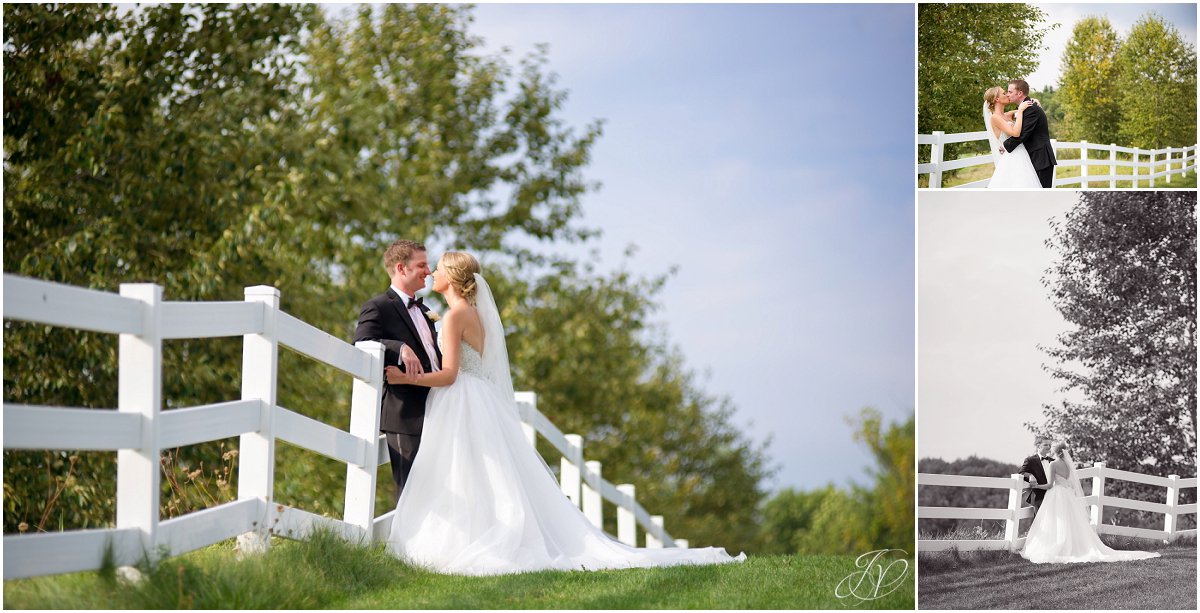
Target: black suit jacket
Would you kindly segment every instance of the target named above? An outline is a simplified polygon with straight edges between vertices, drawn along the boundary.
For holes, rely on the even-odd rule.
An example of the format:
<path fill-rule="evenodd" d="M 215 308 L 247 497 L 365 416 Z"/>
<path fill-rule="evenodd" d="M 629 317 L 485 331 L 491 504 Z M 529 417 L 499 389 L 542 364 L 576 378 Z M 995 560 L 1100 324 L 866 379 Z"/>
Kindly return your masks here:
<path fill-rule="evenodd" d="M 404 345 L 409 346 L 419 358 L 426 373 L 431 371 L 432 363 L 401 297 L 390 287 L 386 292 L 370 299 L 361 308 L 353 342 L 368 340 L 379 341 L 385 346 L 384 365 L 400 365 L 400 352 Z M 419 436 L 422 431 L 428 387 L 408 385 L 391 385 L 385 383 L 381 408 L 380 430 Z M 433 323 L 429 322 L 437 358 L 440 365 L 442 355 L 437 347 L 437 332 Z M 422 305 L 420 309 L 424 313 L 429 310 Z"/>
<path fill-rule="evenodd" d="M 1024 143 L 1035 169 L 1042 170 L 1058 164 L 1050 140 L 1048 129 L 1048 121 L 1040 105 L 1032 105 L 1024 111 L 1021 134 L 1017 137 L 1009 137 L 1004 141 L 1003 146 L 1010 153 L 1021 144 Z"/>
<path fill-rule="evenodd" d="M 1038 484 L 1045 485 L 1048 481 L 1047 476 L 1041 462 L 1041 456 L 1036 454 L 1030 456 L 1025 459 L 1019 472 L 1023 474 L 1030 474 L 1034 476 Z M 1026 503 L 1033 505 L 1035 498 L 1039 503 L 1044 497 L 1047 490 L 1043 489 L 1032 489 L 1031 487 L 1026 496 Z"/>

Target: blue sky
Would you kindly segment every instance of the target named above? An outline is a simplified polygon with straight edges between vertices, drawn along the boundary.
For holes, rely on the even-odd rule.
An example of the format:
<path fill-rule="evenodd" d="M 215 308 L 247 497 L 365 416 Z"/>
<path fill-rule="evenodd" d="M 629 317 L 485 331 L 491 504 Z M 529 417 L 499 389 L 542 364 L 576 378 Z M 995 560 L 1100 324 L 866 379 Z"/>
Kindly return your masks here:
<path fill-rule="evenodd" d="M 629 243 L 639 248 L 627 267 L 649 276 L 680 266 L 664 290 L 659 319 L 710 393 L 730 396 L 737 408 L 734 420 L 754 441 L 774 437 L 768 453 L 781 469 L 769 487 L 814 488 L 828 483 L 869 482 L 870 454 L 853 441 L 844 417 L 869 404 L 897 422 L 914 410 L 913 182 L 912 110 L 914 19 L 911 5 L 484 5 L 477 6 L 471 32 L 484 38 L 489 52 L 508 46 L 517 58 L 539 43 L 549 43 L 549 67 L 570 94 L 562 115 L 574 127 L 604 118 L 605 127 L 586 175 L 604 186 L 583 198 L 584 224 L 601 229 L 601 269 L 617 268 Z"/>

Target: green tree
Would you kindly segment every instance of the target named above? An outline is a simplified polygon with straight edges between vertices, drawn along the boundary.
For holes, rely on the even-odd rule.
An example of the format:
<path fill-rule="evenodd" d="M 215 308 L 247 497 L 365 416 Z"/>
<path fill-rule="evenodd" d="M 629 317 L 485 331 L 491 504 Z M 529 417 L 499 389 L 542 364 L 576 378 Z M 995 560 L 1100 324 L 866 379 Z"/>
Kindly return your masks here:
<path fill-rule="evenodd" d="M 859 497 L 870 511 L 866 519 L 865 538 L 873 547 L 903 549 L 911 554 L 915 551 L 913 540 L 915 485 L 915 420 L 911 417 L 903 422 L 885 426 L 878 411 L 866 407 L 858 417 L 854 440 L 867 446 L 876 460 L 872 474 L 874 482 L 869 490 L 861 488 Z"/>
<path fill-rule="evenodd" d="M 398 236 L 452 245 L 479 253 L 504 311 L 517 385 L 540 393 L 541 407 L 564 430 L 586 436 L 588 458 L 602 460 L 609 479 L 636 483 L 645 506 L 674 519 L 668 530 L 682 537 L 736 548 L 751 539 L 766 461 L 761 448 L 748 443 L 730 423 L 733 408 L 728 399 L 707 396 L 659 331 L 643 323 L 665 278 L 642 279 L 624 272 L 602 277 L 570 261 L 541 254 L 540 244 L 582 241 L 596 234 L 578 223 L 582 195 L 594 187 L 582 174 L 601 126 L 572 128 L 559 117 L 565 96 L 545 66 L 545 49 L 513 65 L 505 56 L 485 56 L 469 32 L 470 8 L 445 5 L 362 7 L 348 20 L 327 20 L 318 6 L 152 5 L 127 11 L 95 5 L 4 5 L 5 272 L 113 291 L 123 281 L 162 283 L 167 300 L 241 300 L 244 286 L 268 284 L 281 289 L 283 310 L 343 338 L 351 338 L 359 304 L 386 286 L 379 255 Z M 6 321 L 3 329 L 6 402 L 101 408 L 115 406 L 116 338 Z M 112 524 L 115 454 L 13 452 L 4 455 L 5 530 L 70 528 Z M 166 342 L 163 386 L 168 409 L 238 398 L 241 339 Z M 169 516 L 230 499 L 236 461 L 226 440 L 165 453 L 163 514 Z M 279 405 L 339 427 L 348 426 L 349 379 L 288 350 L 280 353 Z M 283 443 L 277 451 L 276 499 L 318 513 L 340 516 L 344 467 Z"/>
<path fill-rule="evenodd" d="M 932 4 L 920 3 L 918 7 L 918 132 L 928 134 L 935 130 L 947 132 L 970 132 L 982 130 L 983 92 L 991 86 L 1006 86 L 1008 79 L 1023 77 L 1035 70 L 1045 34 L 1056 26 L 1042 26 L 1047 15 L 1035 6 L 1016 4 Z"/>
<path fill-rule="evenodd" d="M 812 527 L 815 515 L 827 496 L 834 495 L 837 491 L 831 484 L 823 488 L 809 491 L 805 491 L 788 488 L 781 489 L 763 505 L 761 525 L 761 538 L 760 551 L 764 554 L 789 554 L 798 551 L 800 546 L 798 536 Z"/>
<path fill-rule="evenodd" d="M 111 291 L 122 281 L 153 280 L 165 286 L 167 299 L 238 299 L 243 285 L 277 282 L 290 266 L 301 285 L 314 284 L 314 275 L 292 264 L 303 252 L 302 228 L 286 232 L 287 175 L 282 163 L 288 149 L 289 85 L 296 77 L 297 38 L 310 8 L 285 6 L 156 6 L 125 13 L 104 5 L 4 5 L 4 147 L 4 271 Z M 115 337 L 4 322 L 4 380 L 7 402 L 83 407 L 116 406 Z M 36 527 L 111 524 L 114 454 L 5 452 L 5 530 L 12 531 L 21 521 Z M 166 345 L 164 391 L 169 408 L 236 398 L 238 348 L 229 341 L 175 341 Z M 54 506 L 53 490 L 64 494 Z"/>
<path fill-rule="evenodd" d="M 828 488 L 822 494 L 812 516 L 811 524 L 808 529 L 797 532 L 793 537 L 795 552 L 803 554 L 856 555 L 880 548 L 877 544 L 870 541 L 866 531 L 868 511 L 860 504 L 862 498 L 854 491 Z"/>
<path fill-rule="evenodd" d="M 284 6 L 151 6 L 127 12 L 89 5 L 5 5 L 5 270 L 19 274 L 112 291 L 122 281 L 152 280 L 164 285 L 167 300 L 239 300 L 246 285 L 271 284 L 281 289 L 285 310 L 349 339 L 358 303 L 379 286 L 378 246 L 412 225 L 409 235 L 424 238 L 435 224 L 445 232 L 471 232 L 497 244 L 506 231 L 541 238 L 571 238 L 579 233 L 564 228 L 575 215 L 583 185 L 575 170 L 585 164 L 592 131 L 583 140 L 566 137 L 555 112 L 563 100 L 533 63 L 516 79 L 503 63 L 469 60 L 465 10 L 434 6 L 388 7 L 375 17 L 360 12 L 359 39 L 378 26 L 414 61 L 359 52 L 355 88 L 343 100 L 327 93 L 344 84 L 320 80 L 332 74 L 319 57 L 301 65 L 333 31 L 315 8 Z M 5 387 L 12 402 L 110 408 L 115 400 L 115 338 L 5 322 Z M 237 398 L 240 342 L 232 340 L 168 342 L 164 359 L 167 409 Z M 343 377 L 293 353 L 282 352 L 280 405 L 344 426 L 349 387 Z M 317 457 L 282 445 L 277 495 L 286 502 L 305 498 L 307 508 L 337 513 L 340 472 Z M 89 504 L 59 504 L 62 526 L 111 522 L 112 454 L 80 454 L 75 491 L 89 492 Z M 66 479 L 67 458 L 42 454 L 6 453 L 6 486 L 42 474 L 40 491 Z M 375 122 L 371 136 L 357 124 L 371 106 L 362 102 L 374 86 L 360 77 L 371 69 L 383 96 L 410 91 L 393 105 L 410 111 Z M 6 529 L 44 515 L 47 495 L 6 496 Z M 188 475 L 205 461 L 211 469 L 222 462 L 219 442 L 185 449 L 172 461 Z M 446 162 L 443 172 L 408 176 L 404 167 L 430 155 Z M 472 158 L 447 158 L 436 143 L 480 143 Z M 510 84 L 522 92 L 496 111 L 502 88 L 461 85 L 482 82 Z M 512 204 L 482 201 L 480 195 L 505 186 L 513 192 Z M 380 196 L 401 185 L 408 211 Z M 365 139 L 386 152 L 358 158 Z M 83 364 L 84 371 L 47 368 L 50 364 Z M 474 113 L 461 122 L 450 102 Z M 466 180 L 450 171 L 465 168 Z"/>
<path fill-rule="evenodd" d="M 763 504 L 759 543 L 763 553 L 840 554 L 855 555 L 882 548 L 901 549 L 911 554 L 915 552 L 913 539 L 915 480 L 915 421 L 911 417 L 903 422 L 884 425 L 878 410 L 864 407 L 858 415 L 848 420 L 855 428 L 853 439 L 869 448 L 875 460 L 870 487 L 855 484 L 843 490 L 830 485 L 812 491 L 800 491 L 788 488 L 779 491 Z"/>
<path fill-rule="evenodd" d="M 1116 58 L 1120 44 L 1117 34 L 1106 17 L 1091 17 L 1082 18 L 1075 25 L 1062 57 L 1059 97 L 1064 111 L 1063 134 L 1065 138 L 1106 144 L 1117 142 L 1121 108 L 1117 83 L 1119 73 Z"/>
<path fill-rule="evenodd" d="M 1152 12 L 1143 17 L 1132 27 L 1117 56 L 1119 75 L 1117 82 L 1121 114 L 1119 131 L 1122 145 L 1146 148 L 1176 147 L 1194 144 L 1196 139 L 1196 48 L 1185 41 L 1176 28 Z"/>
<path fill-rule="evenodd" d="M 1051 221 L 1053 236 L 1047 243 L 1057 250 L 1059 258 L 1043 279 L 1055 307 L 1073 328 L 1059 335 L 1057 346 L 1042 348 L 1053 361 L 1047 370 L 1069 391 L 1081 396 L 1083 400 L 1043 406 L 1046 423 L 1029 429 L 1066 441 L 1079 462 L 1104 461 L 1113 468 L 1158 474 L 1194 475 L 1196 468 L 1196 254 L 1195 193 L 1180 192 L 1086 192 L 1062 221 Z"/>
<path fill-rule="evenodd" d="M 1057 90 L 1052 86 L 1048 86 L 1043 90 L 1031 90 L 1030 96 L 1038 100 L 1047 117 L 1049 133 L 1052 139 L 1064 139 L 1061 127 L 1065 122 L 1065 113 L 1060 95 L 1062 90 Z"/>

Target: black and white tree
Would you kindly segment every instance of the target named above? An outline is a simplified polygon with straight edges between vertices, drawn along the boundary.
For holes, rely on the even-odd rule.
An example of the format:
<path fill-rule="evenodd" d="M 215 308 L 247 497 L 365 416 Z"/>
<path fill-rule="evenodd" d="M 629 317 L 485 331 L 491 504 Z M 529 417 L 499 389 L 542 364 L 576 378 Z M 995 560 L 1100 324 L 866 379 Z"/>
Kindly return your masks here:
<path fill-rule="evenodd" d="M 1081 194 L 1078 204 L 1061 220 L 1051 221 L 1053 236 L 1046 242 L 1060 257 L 1043 278 L 1054 305 L 1072 327 L 1058 336 L 1058 346 L 1042 348 L 1052 361 L 1045 367 L 1072 398 L 1043 408 L 1045 423 L 1027 426 L 1069 444 L 1077 461 L 1103 461 L 1112 468 L 1165 475 L 1192 476 L 1196 469 L 1196 196 L 1187 192 L 1096 192 Z"/>

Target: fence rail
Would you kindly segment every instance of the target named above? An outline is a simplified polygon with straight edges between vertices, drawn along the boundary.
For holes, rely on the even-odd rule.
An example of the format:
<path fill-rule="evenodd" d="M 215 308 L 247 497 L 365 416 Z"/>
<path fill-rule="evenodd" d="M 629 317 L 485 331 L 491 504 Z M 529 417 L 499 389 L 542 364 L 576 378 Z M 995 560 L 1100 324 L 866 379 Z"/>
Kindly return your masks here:
<path fill-rule="evenodd" d="M 1080 159 L 1060 159 L 1057 168 L 1080 167 L 1081 175 L 1072 177 L 1055 177 L 1053 187 L 1079 185 L 1081 189 L 1093 188 L 1093 183 L 1108 183 L 1107 187 L 1115 189 L 1117 181 L 1132 181 L 1135 189 L 1142 187 L 1139 183 L 1147 183 L 1147 188 L 1154 188 L 1156 179 L 1163 179 L 1169 188 L 1172 176 L 1196 172 L 1196 145 L 1181 147 L 1170 147 L 1154 150 L 1119 146 L 1115 144 L 1100 145 L 1084 141 L 1074 142 L 1052 139 L 1051 144 L 1057 158 L 1061 150 L 1080 150 Z M 929 175 L 929 188 L 941 188 L 944 172 L 971 167 L 993 164 L 991 153 L 952 160 L 944 160 L 945 145 L 965 142 L 988 141 L 988 133 L 984 131 L 945 134 L 939 130 L 929 134 L 917 134 L 917 145 L 931 145 L 930 162 L 917 164 L 917 175 Z M 957 188 L 983 188 L 988 186 L 990 178 L 953 186 Z M 1090 166 L 1108 166 L 1108 173 L 1103 175 L 1090 175 Z M 1133 174 L 1117 174 L 1117 168 L 1131 168 Z M 1132 155 L 1131 159 L 1117 159 L 1117 153 Z M 1102 157 L 1091 157 L 1090 150 L 1108 155 Z M 1143 169 L 1147 169 L 1149 174 L 1137 174 Z M 1147 161 L 1141 161 L 1141 156 L 1147 156 Z"/>
<path fill-rule="evenodd" d="M 1179 530 L 1178 516 L 1197 513 L 1196 503 L 1182 505 L 1178 503 L 1180 489 L 1197 487 L 1197 477 L 1182 479 L 1175 475 L 1164 477 L 1109 468 L 1101 461 L 1076 471 L 1080 480 L 1091 479 L 1091 493 L 1082 499 L 1089 510 L 1091 524 L 1098 534 L 1110 534 L 1168 541 L 1184 536 L 1196 536 L 1196 529 Z M 1001 520 L 1005 522 L 1005 539 L 923 539 L 918 541 L 918 550 L 932 552 L 950 550 L 1020 550 L 1026 539 L 1017 535 L 1020 520 L 1035 516 L 1035 509 L 1031 506 L 1021 506 L 1028 486 L 1018 473 L 1007 478 L 919 473 L 916 485 L 1005 489 L 1009 490 L 1008 505 L 1003 508 L 975 508 L 918 506 L 917 519 Z M 1164 530 L 1158 530 L 1103 524 L 1102 520 L 1104 507 L 1116 507 L 1164 514 Z M 1128 499 L 1104 495 L 1106 480 L 1120 480 L 1167 488 L 1166 504 Z"/>
<path fill-rule="evenodd" d="M 3 404 L 4 449 L 92 450 L 117 451 L 116 522 L 112 528 L 3 536 L 4 578 L 9 579 L 98 569 L 109 546 L 119 566 L 181 554 L 237 536 L 241 548 L 252 551 L 268 548 L 270 534 L 303 540 L 315 527 L 325 527 L 349 540 L 368 542 L 387 539 L 394 511 L 374 516 L 377 468 L 390 460 L 379 429 L 379 406 L 383 388 L 383 346 L 372 340 L 351 345 L 279 309 L 279 290 L 265 286 L 246 287 L 246 302 L 163 302 L 161 287 L 153 284 L 121 284 L 120 295 L 4 274 L 4 318 L 119 335 L 118 400 L 116 410 Z M 640 525 L 647 547 L 688 547 L 688 542 L 666 533 L 662 516 L 650 515 L 636 499 L 634 485 L 613 485 L 601 477 L 601 463 L 584 460 L 582 436 L 562 433 L 537 407 L 536 393 L 519 391 L 514 397 L 529 443 L 542 436 L 561 454 L 560 487 L 594 525 L 603 528 L 603 499 L 617 505 L 618 540 L 635 546 Z M 227 402 L 162 411 L 162 340 L 222 337 L 243 336 L 242 398 Z M 237 500 L 162 521 L 159 511 L 161 450 L 239 436 Z M 278 350 L 283 345 L 353 377 L 349 432 L 276 405 Z M 337 520 L 273 501 L 275 444 L 279 439 L 346 464 L 347 474 L 343 519 Z"/>

